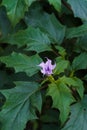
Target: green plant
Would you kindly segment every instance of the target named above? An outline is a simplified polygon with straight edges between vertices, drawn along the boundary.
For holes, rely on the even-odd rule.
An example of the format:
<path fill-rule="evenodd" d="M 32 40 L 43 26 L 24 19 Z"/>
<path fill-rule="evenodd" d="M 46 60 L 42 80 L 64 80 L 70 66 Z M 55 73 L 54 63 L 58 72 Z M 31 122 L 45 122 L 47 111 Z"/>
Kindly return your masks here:
<path fill-rule="evenodd" d="M 36 130 L 48 130 L 46 129 L 54 130 L 86 130 L 87 126 L 86 122 L 87 118 L 87 68 L 87 32 L 87 16 L 86 18 L 87 10 L 87 0 L 25 0 L 2 0 L 0 3 L 0 124 L 0 130 L 30 130 L 28 129 Z M 50 63 L 49 65 L 48 60 Z"/>

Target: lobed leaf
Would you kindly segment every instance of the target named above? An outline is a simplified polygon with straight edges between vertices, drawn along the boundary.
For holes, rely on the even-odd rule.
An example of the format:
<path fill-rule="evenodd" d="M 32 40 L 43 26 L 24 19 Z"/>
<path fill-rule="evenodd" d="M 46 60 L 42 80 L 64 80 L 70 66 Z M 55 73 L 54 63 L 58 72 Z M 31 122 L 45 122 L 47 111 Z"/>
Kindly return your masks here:
<path fill-rule="evenodd" d="M 11 89 L 5 90 L 1 90 L 1 93 L 6 97 L 6 101 L 0 113 L 0 120 L 2 124 L 1 130 L 24 130 L 24 129 L 26 126 L 27 121 L 30 120 L 35 119 L 37 118 L 36 113 L 35 114 L 36 108 L 40 113 L 41 109 L 42 101 L 40 92 L 38 90 L 37 92 L 39 85 L 37 83 L 33 82 L 24 82 L 18 81 L 20 82 L 16 82 L 15 81 L 16 87 Z"/>
<path fill-rule="evenodd" d="M 25 19 L 26 24 L 29 26 L 32 25 L 30 26 L 38 27 L 43 31 L 48 34 L 48 35 L 52 42 L 52 43 L 56 44 L 54 43 L 60 44 L 62 43 L 64 38 L 65 34 L 66 27 L 59 22 L 57 18 L 56 18 L 54 14 L 51 14 L 51 15 L 44 12 L 43 12 L 41 8 L 37 6 L 38 7 L 32 7 L 32 9 L 26 14 Z"/>
<path fill-rule="evenodd" d="M 28 76 L 31 76 L 38 72 L 39 69 L 37 65 L 40 64 L 41 60 L 42 61 L 38 54 L 31 56 L 30 57 L 24 54 L 13 52 L 12 54 L 8 56 L 4 56 L 0 57 L 1 62 L 5 63 L 7 67 L 13 67 L 15 69 L 16 73 L 19 72 L 26 72 Z"/>
<path fill-rule="evenodd" d="M 86 61 L 87 57 L 87 53 L 85 52 L 84 52 L 79 55 L 80 56 L 75 57 L 72 63 L 72 67 L 74 70 L 87 69 L 87 59 Z"/>
<path fill-rule="evenodd" d="M 75 88 L 81 98 L 83 98 L 84 90 L 84 88 L 82 80 L 78 79 L 80 78 L 74 77 L 68 77 L 64 76 L 60 78 L 60 81 L 64 83 L 70 87 L 71 87 Z"/>
<path fill-rule="evenodd" d="M 86 124 L 87 120 L 87 95 L 85 95 L 82 101 L 77 103 L 76 104 L 71 106 L 71 113 L 69 121 L 68 121 L 64 127 L 64 128 L 61 129 L 63 130 L 78 130 L 76 129 L 82 130 L 86 130 L 87 128 L 87 122 Z"/>
<path fill-rule="evenodd" d="M 78 27 L 76 27 L 68 28 L 66 32 L 66 38 L 69 39 L 79 37 L 81 37 L 87 34 L 87 24 L 84 24 Z"/>
<path fill-rule="evenodd" d="M 87 0 L 68 0 L 68 2 L 71 6 L 72 9 L 74 13 L 75 18 L 76 17 L 78 17 L 84 20 L 87 20 Z"/>
<path fill-rule="evenodd" d="M 34 27 L 30 27 L 24 30 L 22 30 L 14 34 L 8 36 L 7 39 L 3 39 L 2 42 L 6 42 L 11 44 L 14 45 L 18 45 L 16 46 L 21 47 L 25 45 L 28 46 L 26 48 L 27 52 L 29 50 L 39 52 L 43 52 L 45 50 L 51 50 L 51 42 L 47 35 L 47 34 L 44 33 L 38 29 L 32 28 Z"/>
<path fill-rule="evenodd" d="M 53 103 L 52 107 L 55 108 L 59 109 L 60 113 L 60 119 L 62 124 L 65 124 L 63 123 L 67 120 L 70 110 L 70 104 L 75 101 L 72 95 L 70 90 L 67 86 L 67 85 L 62 82 L 57 81 L 56 83 L 51 83 L 48 88 L 47 93 L 47 95 L 51 96 L 53 101 Z"/>
<path fill-rule="evenodd" d="M 33 3 L 32 2 L 36 1 L 34 0 L 10 0 L 6 1 L 8 0 L 3 0 L 2 2 L 2 6 L 3 4 L 6 8 L 7 12 L 7 14 L 10 20 L 14 26 L 19 22 L 19 20 L 23 18 L 24 16 L 25 11 L 27 11 L 29 6 Z"/>

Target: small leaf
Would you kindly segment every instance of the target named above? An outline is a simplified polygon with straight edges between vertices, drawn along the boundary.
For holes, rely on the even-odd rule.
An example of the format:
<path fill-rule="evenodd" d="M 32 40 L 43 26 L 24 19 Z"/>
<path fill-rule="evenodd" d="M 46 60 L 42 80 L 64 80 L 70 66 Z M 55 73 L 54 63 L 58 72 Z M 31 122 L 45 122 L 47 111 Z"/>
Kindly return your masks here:
<path fill-rule="evenodd" d="M 39 86 L 37 83 L 33 82 L 16 82 L 16 87 L 11 89 L 6 90 L 2 90 L 1 93 L 6 97 L 6 101 L 3 107 L 1 112 L 0 113 L 0 120 L 2 124 L 2 126 L 1 130 L 24 130 L 24 129 L 26 126 L 27 121 L 30 120 L 35 119 L 37 118 L 36 113 L 35 114 L 36 109 L 40 111 L 41 111 L 42 100 L 41 99 L 41 95 L 39 91 L 37 91 Z"/>
<path fill-rule="evenodd" d="M 63 72 L 64 72 L 65 68 L 66 70 L 69 64 L 69 61 L 62 58 L 63 57 L 58 57 L 56 60 L 56 67 L 54 71 L 54 74 L 59 74 Z"/>
<path fill-rule="evenodd" d="M 66 38 L 69 39 L 79 37 L 81 37 L 87 34 L 87 24 L 84 24 L 78 27 L 74 27 L 67 29 L 66 34 Z"/>
<path fill-rule="evenodd" d="M 87 59 L 86 61 L 87 57 L 87 53 L 85 51 L 83 54 L 82 52 L 79 56 L 75 57 L 75 58 L 72 63 L 72 66 L 74 70 L 87 69 Z"/>
<path fill-rule="evenodd" d="M 65 126 L 62 130 L 87 130 L 87 95 L 85 95 L 85 96 L 81 102 L 77 103 L 76 104 L 71 106 L 71 113 L 69 121 L 67 122 Z"/>
<path fill-rule="evenodd" d="M 48 0 L 50 4 L 52 4 L 56 10 L 60 12 L 61 10 L 61 0 Z"/>
<path fill-rule="evenodd" d="M 82 98 L 83 98 L 84 90 L 84 88 L 82 80 L 78 79 L 80 78 L 74 77 L 68 77 L 64 76 L 60 78 L 60 81 L 64 83 L 70 87 L 72 87 L 70 86 L 74 87 L 80 96 Z"/>
<path fill-rule="evenodd" d="M 87 41 L 86 43 L 87 39 L 87 35 L 84 36 L 79 38 L 78 38 L 77 42 L 75 44 L 74 51 L 78 52 L 79 53 L 86 51 L 87 53 Z"/>
<path fill-rule="evenodd" d="M 5 63 L 7 67 L 14 67 L 14 68 L 17 74 L 17 72 L 26 72 L 28 76 L 31 76 L 38 72 L 38 66 L 36 65 L 40 64 L 41 60 L 42 61 L 38 54 L 31 56 L 30 57 L 26 55 L 19 53 L 17 53 L 13 52 L 12 54 L 8 56 L 4 56 L 0 57 L 1 62 Z"/>
<path fill-rule="evenodd" d="M 59 45 L 55 46 L 56 49 L 58 49 L 58 52 L 64 59 L 66 55 L 66 53 L 65 49 L 61 46 L 57 46 Z"/>
<path fill-rule="evenodd" d="M 78 17 L 82 19 L 87 21 L 87 0 L 68 0 L 68 2 L 71 6 L 72 9 L 74 13 L 75 18 L 76 17 Z"/>
<path fill-rule="evenodd" d="M 47 95 L 51 96 L 53 101 L 53 103 L 52 107 L 55 108 L 59 109 L 60 113 L 60 119 L 62 124 L 65 124 L 63 123 L 67 120 L 70 110 L 70 104 L 75 101 L 72 95 L 70 90 L 64 83 L 57 81 L 55 82 L 57 83 L 51 83 L 48 88 L 47 93 Z"/>

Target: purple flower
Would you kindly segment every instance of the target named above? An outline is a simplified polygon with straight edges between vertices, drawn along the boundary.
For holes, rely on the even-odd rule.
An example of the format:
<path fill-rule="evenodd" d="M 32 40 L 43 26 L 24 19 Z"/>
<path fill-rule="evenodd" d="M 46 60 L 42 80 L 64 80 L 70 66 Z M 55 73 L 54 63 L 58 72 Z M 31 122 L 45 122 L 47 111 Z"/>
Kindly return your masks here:
<path fill-rule="evenodd" d="M 51 60 L 47 58 L 47 59 L 46 63 L 42 62 L 37 66 L 39 66 L 43 69 L 41 69 L 41 73 L 43 73 L 43 74 L 48 76 L 54 73 L 52 71 L 56 66 L 56 64 L 52 65 L 52 61 Z"/>

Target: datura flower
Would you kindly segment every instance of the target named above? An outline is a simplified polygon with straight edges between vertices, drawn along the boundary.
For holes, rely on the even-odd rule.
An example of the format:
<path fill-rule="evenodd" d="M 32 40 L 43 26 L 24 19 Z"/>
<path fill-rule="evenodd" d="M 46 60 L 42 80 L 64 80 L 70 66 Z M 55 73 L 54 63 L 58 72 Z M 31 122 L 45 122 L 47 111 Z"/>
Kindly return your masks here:
<path fill-rule="evenodd" d="M 47 59 L 46 63 L 42 62 L 37 66 L 40 66 L 42 68 L 41 71 L 42 74 L 45 75 L 49 76 L 49 75 L 53 74 L 52 70 L 56 67 L 56 64 L 52 65 L 52 61 L 51 60 L 47 58 Z"/>

